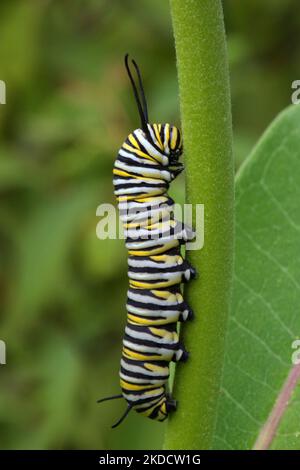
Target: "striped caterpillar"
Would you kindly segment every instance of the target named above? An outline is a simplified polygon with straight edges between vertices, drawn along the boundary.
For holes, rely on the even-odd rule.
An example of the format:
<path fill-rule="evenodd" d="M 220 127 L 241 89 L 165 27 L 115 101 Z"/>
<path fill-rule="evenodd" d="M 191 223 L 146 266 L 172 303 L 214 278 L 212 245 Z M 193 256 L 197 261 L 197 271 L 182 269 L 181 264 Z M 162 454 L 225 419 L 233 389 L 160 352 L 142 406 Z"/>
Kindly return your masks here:
<path fill-rule="evenodd" d="M 124 335 L 120 374 L 121 394 L 99 400 L 98 402 L 124 397 L 127 402 L 127 408 L 123 416 L 113 427 L 118 426 L 132 409 L 152 419 L 163 421 L 168 417 L 169 412 L 176 409 L 176 403 L 167 391 L 170 362 L 186 361 L 188 354 L 178 337 L 177 330 L 177 322 L 182 322 L 192 318 L 193 313 L 183 298 L 179 285 L 195 277 L 195 269 L 181 256 L 180 246 L 195 237 L 193 230 L 189 227 L 174 219 L 174 201 L 167 193 L 170 183 L 183 171 L 183 165 L 178 161 L 182 151 L 182 141 L 180 132 L 176 127 L 169 124 L 149 124 L 147 105 L 140 72 L 136 62 L 132 60 L 138 79 L 140 94 L 132 75 L 126 54 L 125 65 L 133 90 L 141 121 L 141 128 L 135 130 L 127 138 L 119 151 L 113 170 L 113 181 L 121 220 L 124 226 L 128 256 L 128 266 L 129 288 L 127 298 L 127 322 Z"/>

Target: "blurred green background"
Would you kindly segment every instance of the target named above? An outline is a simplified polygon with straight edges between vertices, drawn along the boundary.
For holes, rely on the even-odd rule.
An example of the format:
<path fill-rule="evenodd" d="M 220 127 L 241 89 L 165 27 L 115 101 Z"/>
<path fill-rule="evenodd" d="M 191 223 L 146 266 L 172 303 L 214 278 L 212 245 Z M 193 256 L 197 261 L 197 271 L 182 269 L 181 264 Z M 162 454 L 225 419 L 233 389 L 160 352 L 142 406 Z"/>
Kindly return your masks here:
<path fill-rule="evenodd" d="M 7 364 L 0 366 L 0 448 L 81 449 L 118 449 L 160 448 L 164 425 L 152 422 L 132 413 L 120 428 L 111 431 L 110 426 L 123 412 L 125 405 L 123 400 L 96 406 L 96 398 L 119 392 L 118 373 L 122 335 L 125 321 L 126 275 L 126 252 L 122 241 L 97 239 L 95 231 L 97 223 L 96 209 L 99 204 L 113 202 L 112 167 L 117 151 L 128 132 L 138 126 L 138 118 L 123 64 L 123 56 L 127 51 L 138 61 L 143 72 L 152 120 L 179 124 L 179 109 L 175 57 L 168 1 L 164 0 L 26 0 L 2 0 L 0 6 L 0 79 L 7 83 L 7 105 L 0 105 L 0 183 L 1 295 L 0 338 L 7 343 Z M 235 157 L 238 167 L 269 122 L 290 102 L 291 82 L 300 78 L 300 3 L 296 0 L 225 0 L 224 4 L 231 74 Z M 182 178 L 172 191 L 182 201 L 184 190 Z"/>

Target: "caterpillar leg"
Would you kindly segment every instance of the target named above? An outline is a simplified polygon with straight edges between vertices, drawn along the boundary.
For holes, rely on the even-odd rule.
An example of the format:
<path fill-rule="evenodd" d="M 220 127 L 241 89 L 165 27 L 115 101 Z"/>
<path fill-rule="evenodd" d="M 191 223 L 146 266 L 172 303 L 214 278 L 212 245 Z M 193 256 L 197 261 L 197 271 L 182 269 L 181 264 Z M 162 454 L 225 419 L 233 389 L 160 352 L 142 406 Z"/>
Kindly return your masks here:
<path fill-rule="evenodd" d="M 190 226 L 179 221 L 176 221 L 176 224 L 174 228 L 174 233 L 177 239 L 180 240 L 181 244 L 183 244 L 188 241 L 192 241 L 195 237 L 196 236 L 196 232 Z"/>
<path fill-rule="evenodd" d="M 171 176 L 171 179 L 174 180 L 184 169 L 184 165 L 182 163 L 178 162 L 176 163 L 178 164 L 171 166 L 173 167 L 169 167 L 170 172 Z"/>
<path fill-rule="evenodd" d="M 194 232 L 192 228 L 186 225 L 185 224 L 182 233 L 182 239 L 185 241 L 191 241 L 195 238 L 196 234 L 196 232 Z"/>
<path fill-rule="evenodd" d="M 187 361 L 189 357 L 189 353 L 186 350 L 182 343 L 178 342 L 178 346 L 177 350 L 174 353 L 174 355 L 172 359 L 173 362 L 185 362 Z"/>
<path fill-rule="evenodd" d="M 194 317 L 194 312 L 184 300 L 182 295 L 181 292 L 176 292 L 178 293 L 173 294 L 176 298 L 179 312 L 178 321 L 183 322 L 187 321 L 188 320 L 192 320 Z"/>
<path fill-rule="evenodd" d="M 171 394 L 166 394 L 166 408 L 168 413 L 175 411 L 176 411 L 177 407 L 177 401 L 172 398 Z"/>
<path fill-rule="evenodd" d="M 183 308 L 182 312 L 180 313 L 179 320 L 180 322 L 184 322 L 189 320 L 193 320 L 195 315 L 194 314 L 193 310 L 185 303 L 185 305 Z"/>
<path fill-rule="evenodd" d="M 184 266 L 183 281 L 183 282 L 187 282 L 197 277 L 197 272 L 189 262 L 185 260 L 183 266 Z"/>

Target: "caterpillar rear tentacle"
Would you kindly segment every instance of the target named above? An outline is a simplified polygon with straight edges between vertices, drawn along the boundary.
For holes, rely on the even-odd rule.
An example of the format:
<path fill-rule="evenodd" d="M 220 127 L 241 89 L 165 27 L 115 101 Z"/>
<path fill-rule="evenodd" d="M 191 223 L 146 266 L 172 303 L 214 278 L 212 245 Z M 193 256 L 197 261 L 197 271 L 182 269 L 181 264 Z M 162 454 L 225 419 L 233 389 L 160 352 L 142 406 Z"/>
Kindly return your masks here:
<path fill-rule="evenodd" d="M 184 299 L 181 292 L 181 284 L 195 278 L 196 270 L 181 256 L 180 247 L 195 238 L 194 229 L 174 219 L 174 202 L 167 192 L 170 184 L 184 169 L 183 164 L 178 161 L 182 151 L 182 139 L 179 129 L 169 124 L 149 124 L 148 111 L 140 72 L 136 62 L 132 61 L 138 78 L 138 87 L 134 81 L 126 54 L 125 61 L 126 69 L 131 82 L 141 121 L 141 127 L 132 132 L 125 140 L 116 159 L 113 172 L 114 191 L 117 198 L 121 221 L 123 222 L 128 252 L 128 267 L 129 287 L 127 297 L 127 322 L 124 335 L 120 374 L 121 395 L 126 399 L 128 407 L 122 417 L 113 427 L 118 426 L 132 409 L 151 419 L 163 421 L 167 418 L 168 414 L 176 409 L 176 402 L 168 392 L 169 362 L 185 362 L 189 355 L 177 335 L 177 322 L 184 322 L 193 318 L 194 314 Z M 121 398 L 117 395 L 100 401 Z"/>

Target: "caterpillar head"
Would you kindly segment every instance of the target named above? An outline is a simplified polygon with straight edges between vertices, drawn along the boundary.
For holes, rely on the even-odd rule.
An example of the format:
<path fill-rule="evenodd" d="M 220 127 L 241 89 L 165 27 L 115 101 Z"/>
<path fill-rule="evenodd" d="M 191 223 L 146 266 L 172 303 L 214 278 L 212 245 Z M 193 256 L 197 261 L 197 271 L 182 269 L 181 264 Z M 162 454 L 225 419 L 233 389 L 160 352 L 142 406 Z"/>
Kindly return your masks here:
<path fill-rule="evenodd" d="M 183 151 L 181 134 L 179 129 L 175 126 L 168 124 L 147 124 L 148 136 L 148 140 L 161 152 L 168 157 L 169 163 L 171 165 L 178 162 L 179 158 Z"/>
<path fill-rule="evenodd" d="M 162 159 L 159 161 L 170 170 L 174 178 L 182 171 L 183 167 L 182 163 L 178 162 L 183 150 L 181 133 L 177 127 L 166 123 L 167 124 L 147 124 L 147 136 L 145 136 L 151 145 L 160 152 Z M 155 156 L 155 155 L 149 148 L 149 153 Z"/>
<path fill-rule="evenodd" d="M 183 165 L 178 161 L 180 156 L 182 153 L 182 140 L 180 131 L 177 127 L 169 124 L 149 124 L 148 109 L 140 71 L 135 61 L 131 60 L 138 78 L 138 87 L 130 70 L 128 54 L 125 57 L 125 65 L 131 83 L 141 122 L 141 128 L 137 131 L 141 132 L 143 138 L 146 139 L 153 148 L 147 149 L 150 155 L 157 159 L 160 164 L 168 167 L 174 177 L 182 171 Z"/>
<path fill-rule="evenodd" d="M 165 151 L 169 151 L 169 164 L 171 165 L 178 162 L 180 156 L 181 156 L 183 149 L 181 133 L 179 129 L 175 126 L 174 126 L 166 124 L 164 126 L 165 130 L 169 125 L 169 137 Z"/>

